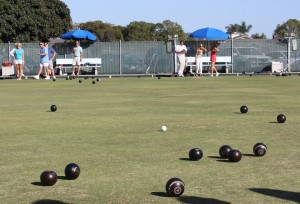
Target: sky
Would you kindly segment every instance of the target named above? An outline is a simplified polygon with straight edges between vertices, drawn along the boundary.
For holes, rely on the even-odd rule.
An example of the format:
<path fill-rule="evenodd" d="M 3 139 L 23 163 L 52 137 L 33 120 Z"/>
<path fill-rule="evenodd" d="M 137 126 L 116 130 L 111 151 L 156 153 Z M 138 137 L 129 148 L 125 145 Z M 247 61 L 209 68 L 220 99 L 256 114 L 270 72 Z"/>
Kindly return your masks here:
<path fill-rule="evenodd" d="M 127 26 L 130 22 L 137 21 L 144 21 L 150 23 L 160 23 L 167 20 L 178 23 L 183 28 L 184 32 L 189 33 L 204 27 L 211 27 L 226 31 L 225 27 L 231 24 L 241 24 L 242 21 L 246 22 L 246 25 L 252 25 L 252 28 L 248 34 L 251 35 L 255 33 L 264 34 L 269 38 L 271 38 L 276 26 L 285 22 L 290 19 L 295 19 L 300 20 L 300 0 L 288 0 L 282 1 L 258 0 L 245 1 L 239 0 L 212 0 L 208 1 L 194 0 L 130 0 L 63 0 L 70 10 L 73 22 L 78 23 L 84 23 L 90 21 L 100 21 L 116 25 Z"/>

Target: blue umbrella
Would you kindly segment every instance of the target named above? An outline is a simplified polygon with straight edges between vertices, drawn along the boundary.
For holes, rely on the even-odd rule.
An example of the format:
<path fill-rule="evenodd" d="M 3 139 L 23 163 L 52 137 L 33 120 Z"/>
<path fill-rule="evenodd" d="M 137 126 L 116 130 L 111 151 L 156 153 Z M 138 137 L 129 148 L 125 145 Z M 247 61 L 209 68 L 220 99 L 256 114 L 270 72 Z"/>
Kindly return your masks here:
<path fill-rule="evenodd" d="M 205 40 L 225 40 L 229 38 L 229 35 L 222 31 L 218 29 L 207 27 L 208 28 L 203 28 L 195 31 L 189 35 L 192 38 L 197 38 Z"/>
<path fill-rule="evenodd" d="M 94 41 L 96 40 L 96 36 L 90 32 L 86 30 L 73 30 L 61 35 L 60 37 L 63 39 L 67 39 L 82 40 L 86 39 L 89 40 Z"/>

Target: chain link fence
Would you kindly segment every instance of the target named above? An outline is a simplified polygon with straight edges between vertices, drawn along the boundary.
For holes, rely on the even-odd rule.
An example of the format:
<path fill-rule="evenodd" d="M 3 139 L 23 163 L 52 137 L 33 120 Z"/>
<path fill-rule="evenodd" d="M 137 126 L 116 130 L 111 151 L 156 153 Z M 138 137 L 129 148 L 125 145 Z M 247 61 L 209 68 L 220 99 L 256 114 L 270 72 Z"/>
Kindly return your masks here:
<path fill-rule="evenodd" d="M 82 42 L 81 45 L 84 49 L 83 58 L 101 58 L 102 63 L 100 68 L 98 68 L 98 74 L 108 75 L 144 74 L 173 73 L 175 69 L 174 52 L 169 52 L 167 42 L 156 41 L 134 42 L 123 42 Z M 233 66 L 230 72 L 240 73 L 245 72 L 266 72 L 271 71 L 272 61 L 283 62 L 283 66 L 287 71 L 296 72 L 300 72 L 300 51 L 297 51 L 300 45 L 300 40 L 298 39 L 290 43 L 291 47 L 290 64 L 288 68 L 288 41 L 283 41 L 264 39 L 250 40 L 227 40 L 219 43 L 219 52 L 216 56 L 233 56 Z M 38 43 L 22 43 L 22 47 L 25 51 L 25 58 L 24 75 L 33 75 L 38 72 L 39 64 L 39 44 Z M 50 43 L 49 46 L 51 46 L 56 50 L 57 54 L 56 58 L 73 58 L 73 53 L 74 42 L 65 42 L 61 43 Z M 9 51 L 15 47 L 14 43 L 0 43 L 0 59 L 1 63 L 6 60 L 12 62 L 13 58 L 9 55 Z M 187 41 L 186 44 L 189 50 L 187 56 L 195 56 L 195 51 L 201 42 L 209 51 L 211 42 L 203 41 Z M 82 74 L 92 74 L 92 66 L 90 67 L 83 67 Z M 205 55 L 210 56 L 209 52 Z"/>

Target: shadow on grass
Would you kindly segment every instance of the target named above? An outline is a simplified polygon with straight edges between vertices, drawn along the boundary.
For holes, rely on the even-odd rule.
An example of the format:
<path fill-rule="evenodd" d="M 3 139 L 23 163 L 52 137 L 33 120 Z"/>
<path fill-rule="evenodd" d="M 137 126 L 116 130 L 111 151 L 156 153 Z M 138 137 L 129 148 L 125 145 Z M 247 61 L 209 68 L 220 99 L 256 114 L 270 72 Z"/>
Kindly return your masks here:
<path fill-rule="evenodd" d="M 205 198 L 193 196 L 184 196 L 184 195 L 177 198 L 176 199 L 181 202 L 183 203 L 192 204 L 225 204 L 229 204 L 231 203 L 227 202 L 211 198 Z M 170 196 L 166 193 L 164 192 L 151 192 L 151 196 L 152 195 L 160 197 L 167 197 L 174 198 Z"/>
<path fill-rule="evenodd" d="M 193 196 L 182 196 L 177 199 L 183 203 L 192 204 L 230 204 L 230 202 L 228 202 L 216 199 L 210 198 L 205 198 Z"/>
<path fill-rule="evenodd" d="M 49 199 L 44 199 L 42 200 L 38 200 L 31 203 L 34 204 L 68 204 L 62 201 Z"/>
<path fill-rule="evenodd" d="M 64 180 L 71 180 L 69 179 L 65 176 L 57 176 L 57 179 Z"/>
<path fill-rule="evenodd" d="M 43 186 L 41 182 L 33 182 L 30 184 L 37 186 Z"/>
<path fill-rule="evenodd" d="M 186 161 L 193 161 L 188 158 L 179 158 L 179 160 Z"/>
<path fill-rule="evenodd" d="M 286 200 L 292 201 L 298 203 L 300 203 L 300 194 L 299 192 L 295 192 L 279 190 L 274 189 L 260 188 L 249 188 L 248 190 L 265 195 L 274 197 Z"/>
<path fill-rule="evenodd" d="M 151 195 L 154 195 L 160 197 L 171 197 L 165 192 L 151 192 Z"/>
<path fill-rule="evenodd" d="M 228 160 L 226 159 L 219 159 L 215 161 L 227 163 L 232 163 Z"/>
<path fill-rule="evenodd" d="M 219 159 L 223 159 L 219 156 L 207 156 L 208 158 Z"/>
<path fill-rule="evenodd" d="M 252 154 L 242 154 L 242 156 L 254 157 L 258 157 L 256 155 Z"/>
<path fill-rule="evenodd" d="M 219 156 L 208 156 L 208 158 L 216 159 L 216 161 L 221 162 L 225 162 L 225 163 L 229 162 L 228 159 L 224 158 L 222 158 Z"/>
<path fill-rule="evenodd" d="M 236 114 L 246 115 L 246 114 L 239 112 L 232 112 Z"/>

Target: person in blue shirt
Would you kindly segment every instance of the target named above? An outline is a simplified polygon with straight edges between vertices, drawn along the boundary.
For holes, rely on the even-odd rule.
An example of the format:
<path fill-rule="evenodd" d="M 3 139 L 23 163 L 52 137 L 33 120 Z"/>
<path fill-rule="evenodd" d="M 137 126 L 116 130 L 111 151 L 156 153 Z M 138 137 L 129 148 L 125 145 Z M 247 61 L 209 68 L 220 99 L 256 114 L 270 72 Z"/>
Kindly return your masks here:
<path fill-rule="evenodd" d="M 22 78 L 23 72 L 24 56 L 24 49 L 22 49 L 22 47 L 21 43 L 17 43 L 13 53 L 14 61 L 15 67 L 16 65 L 17 72 L 18 74 L 17 75 L 18 79 L 16 80 L 21 80 Z"/>
<path fill-rule="evenodd" d="M 50 48 L 48 44 L 46 41 L 45 46 L 48 50 L 49 64 L 49 71 L 48 76 L 52 75 L 54 80 L 55 79 L 56 79 L 55 73 L 54 72 L 53 61 L 56 55 L 56 51 L 51 47 Z"/>
<path fill-rule="evenodd" d="M 49 71 L 48 69 L 49 65 L 49 61 L 48 50 L 45 46 L 46 45 L 42 42 L 39 43 L 40 47 L 40 52 L 38 54 L 40 57 L 40 64 L 38 73 L 35 77 L 34 75 L 33 78 L 38 79 L 39 79 L 39 77 L 42 71 L 43 67 L 45 68 L 45 75 L 46 75 L 45 79 L 48 80 L 50 79 L 50 76 L 48 75 Z"/>

